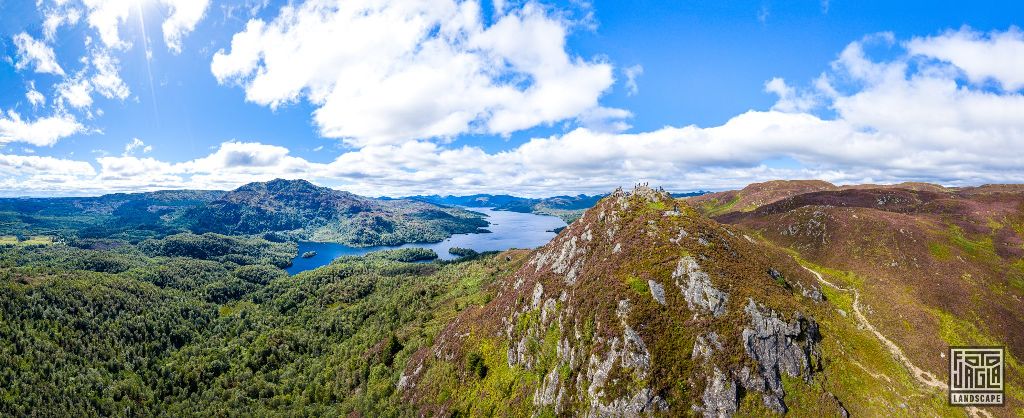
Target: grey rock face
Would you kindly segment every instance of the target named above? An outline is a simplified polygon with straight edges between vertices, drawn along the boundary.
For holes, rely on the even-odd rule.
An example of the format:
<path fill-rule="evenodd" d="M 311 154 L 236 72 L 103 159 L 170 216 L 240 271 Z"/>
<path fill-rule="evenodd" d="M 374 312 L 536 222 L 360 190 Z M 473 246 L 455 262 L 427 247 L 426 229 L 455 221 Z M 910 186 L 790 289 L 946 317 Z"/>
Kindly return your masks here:
<path fill-rule="evenodd" d="M 648 285 L 653 298 L 662 305 L 666 305 L 665 294 L 663 286 L 657 282 L 653 280 L 648 280 Z"/>
<path fill-rule="evenodd" d="M 701 310 L 709 312 L 716 317 L 722 315 L 725 311 L 728 300 L 728 294 L 713 287 L 708 274 L 702 271 L 695 259 L 690 256 L 682 257 L 672 275 L 681 291 L 690 309 L 696 312 Z"/>
<path fill-rule="evenodd" d="M 767 309 L 762 309 L 751 298 L 744 311 L 751 317 L 750 328 L 745 328 L 742 332 L 742 339 L 746 353 L 758 363 L 757 369 L 753 371 L 744 370 L 741 379 L 745 387 L 762 392 L 765 405 L 774 410 L 783 413 L 787 410 L 783 399 L 785 395 L 781 379 L 782 371 L 792 377 L 802 377 L 808 381 L 813 375 L 812 358 L 819 356 L 815 343 L 820 339 L 817 324 L 812 320 L 806 320 L 798 313 L 793 321 L 787 322 L 774 311 Z"/>
<path fill-rule="evenodd" d="M 738 408 L 738 391 L 737 386 L 733 380 L 729 378 L 717 368 L 715 368 L 713 374 L 709 379 L 702 397 L 703 405 L 703 416 L 706 418 L 724 418 L 733 416 Z"/>

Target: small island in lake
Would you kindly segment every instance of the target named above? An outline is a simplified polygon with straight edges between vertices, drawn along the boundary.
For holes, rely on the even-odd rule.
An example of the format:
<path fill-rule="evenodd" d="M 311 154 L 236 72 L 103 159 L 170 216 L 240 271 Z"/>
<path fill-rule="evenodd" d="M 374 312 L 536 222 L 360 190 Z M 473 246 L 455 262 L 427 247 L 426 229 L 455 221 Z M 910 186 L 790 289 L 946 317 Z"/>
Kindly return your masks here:
<path fill-rule="evenodd" d="M 459 247 L 452 247 L 447 251 L 451 254 L 460 257 L 469 257 L 474 256 L 479 254 L 478 252 L 472 249 Z"/>
<path fill-rule="evenodd" d="M 413 248 L 406 248 L 383 250 L 373 252 L 366 255 L 367 258 L 375 258 L 393 261 L 406 262 L 421 262 L 434 260 L 438 258 L 437 253 L 432 249 L 412 247 Z"/>
<path fill-rule="evenodd" d="M 317 252 L 315 251 L 306 251 L 308 252 L 304 252 L 301 256 L 303 258 L 311 258 L 317 255 Z"/>

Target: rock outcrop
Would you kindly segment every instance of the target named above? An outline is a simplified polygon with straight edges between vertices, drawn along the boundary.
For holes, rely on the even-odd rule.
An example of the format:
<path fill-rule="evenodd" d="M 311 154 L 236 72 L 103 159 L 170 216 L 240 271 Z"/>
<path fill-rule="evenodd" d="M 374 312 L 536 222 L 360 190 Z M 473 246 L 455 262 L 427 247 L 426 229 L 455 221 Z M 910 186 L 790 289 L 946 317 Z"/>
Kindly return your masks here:
<path fill-rule="evenodd" d="M 787 410 L 783 399 L 785 394 L 781 378 L 783 372 L 792 377 L 802 377 L 809 382 L 814 372 L 813 364 L 820 362 L 816 344 L 820 339 L 817 323 L 813 319 L 807 320 L 798 312 L 792 321 L 786 322 L 774 311 L 760 307 L 750 298 L 744 310 L 750 317 L 750 327 L 742 330 L 742 339 L 746 354 L 756 361 L 757 367 L 752 371 L 744 370 L 742 380 L 743 384 L 747 389 L 762 392 L 765 405 L 781 414 Z"/>

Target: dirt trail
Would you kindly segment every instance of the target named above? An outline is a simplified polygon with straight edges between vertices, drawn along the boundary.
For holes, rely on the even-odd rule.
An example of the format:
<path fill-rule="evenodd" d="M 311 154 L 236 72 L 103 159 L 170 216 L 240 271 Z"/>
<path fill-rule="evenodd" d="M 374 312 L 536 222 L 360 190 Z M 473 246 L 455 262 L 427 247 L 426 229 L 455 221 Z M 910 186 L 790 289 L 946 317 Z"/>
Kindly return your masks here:
<path fill-rule="evenodd" d="M 803 268 L 815 275 L 820 282 L 839 291 L 853 293 L 853 307 L 854 315 L 860 324 L 870 331 L 886 347 L 888 351 L 908 369 L 918 382 L 927 387 L 945 390 L 948 388 L 947 384 L 937 378 L 932 374 L 916 366 L 912 362 L 897 345 L 886 337 L 871 324 L 861 310 L 859 300 L 859 291 L 852 288 L 844 288 L 826 280 L 820 273 L 805 266 Z M 981 416 L 992 417 L 989 412 L 973 407 L 968 407 L 966 410 L 970 416 L 977 417 Z"/>

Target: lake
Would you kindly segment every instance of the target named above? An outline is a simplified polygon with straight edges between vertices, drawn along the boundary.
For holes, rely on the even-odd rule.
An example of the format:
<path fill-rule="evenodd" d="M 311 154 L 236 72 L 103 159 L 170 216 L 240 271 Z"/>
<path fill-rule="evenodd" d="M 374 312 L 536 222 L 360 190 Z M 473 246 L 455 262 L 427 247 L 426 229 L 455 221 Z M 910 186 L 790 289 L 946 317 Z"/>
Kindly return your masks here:
<path fill-rule="evenodd" d="M 400 248 L 425 248 L 434 250 L 441 259 L 448 260 L 459 258 L 448 252 L 449 248 L 456 247 L 469 248 L 479 252 L 490 251 L 498 251 L 514 248 L 530 249 L 542 246 L 552 239 L 556 234 L 548 231 L 567 225 L 559 217 L 495 210 L 491 208 L 464 208 L 485 215 L 490 224 L 487 228 L 492 233 L 457 234 L 439 243 L 412 243 L 396 246 L 354 247 L 336 243 L 298 242 L 298 256 L 293 261 L 293 265 L 285 270 L 290 274 L 312 269 L 328 264 L 336 258 L 343 256 L 360 256 L 375 251 Z M 318 254 L 310 258 L 302 258 L 300 255 L 308 251 L 314 251 Z"/>

